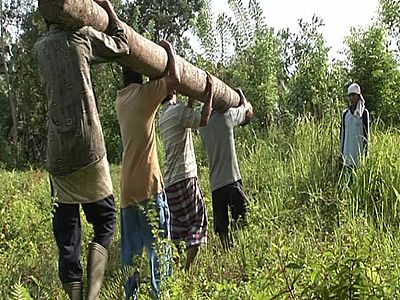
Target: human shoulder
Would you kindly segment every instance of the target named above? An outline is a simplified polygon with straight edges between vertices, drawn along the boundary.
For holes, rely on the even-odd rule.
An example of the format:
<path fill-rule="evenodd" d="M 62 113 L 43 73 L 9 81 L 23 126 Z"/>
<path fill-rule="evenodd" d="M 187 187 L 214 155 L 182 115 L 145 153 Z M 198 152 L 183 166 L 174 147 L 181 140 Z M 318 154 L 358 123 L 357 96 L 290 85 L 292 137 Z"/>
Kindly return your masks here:
<path fill-rule="evenodd" d="M 162 106 L 160 114 L 160 122 L 163 123 L 167 121 L 170 122 L 179 123 L 180 117 L 182 113 L 182 106 L 178 103 L 164 103 Z"/>
<path fill-rule="evenodd" d="M 90 26 L 84 26 L 71 32 L 73 35 L 77 35 L 83 38 L 89 39 L 90 40 L 92 38 L 100 39 L 104 36 L 108 36 L 106 34 L 97 30 Z"/>
<path fill-rule="evenodd" d="M 43 44 L 47 41 L 52 40 L 56 38 L 62 33 L 66 31 L 59 26 L 55 25 L 51 25 L 49 29 L 45 32 L 42 35 L 36 42 L 35 45 L 39 46 Z"/>
<path fill-rule="evenodd" d="M 142 85 L 147 88 L 151 88 L 153 89 L 166 84 L 166 78 L 164 77 L 161 78 L 147 81 Z"/>
<path fill-rule="evenodd" d="M 244 121 L 245 123 L 246 111 L 246 107 L 243 105 L 241 105 L 237 107 L 230 108 L 225 112 L 224 116 L 227 117 L 227 116 L 230 118 L 234 125 L 235 126 L 242 124 Z"/>
<path fill-rule="evenodd" d="M 187 107 L 181 103 L 176 103 L 172 104 L 167 104 L 167 110 L 172 112 L 177 113 L 184 111 Z"/>
<path fill-rule="evenodd" d="M 60 39 L 64 39 L 65 38 L 63 33 L 65 32 L 61 27 L 53 25 L 51 25 L 49 30 L 48 30 L 35 42 L 34 47 L 34 53 L 36 57 L 41 54 L 48 53 L 48 52 L 53 50 L 55 48 L 49 45 L 51 45 L 55 43 L 58 43 Z"/>
<path fill-rule="evenodd" d="M 34 45 L 34 49 L 35 53 L 43 47 L 43 42 L 45 39 L 45 34 L 40 37 L 38 39 L 35 43 Z"/>
<path fill-rule="evenodd" d="M 246 107 L 243 105 L 241 105 L 237 107 L 232 107 L 227 110 L 228 113 L 229 111 L 229 114 L 234 114 L 238 112 L 238 111 L 243 112 L 241 111 L 246 111 Z"/>
<path fill-rule="evenodd" d="M 141 85 L 139 84 L 133 83 L 123 88 L 118 90 L 117 93 L 117 100 L 125 99 L 130 97 L 134 91 L 140 91 Z"/>
<path fill-rule="evenodd" d="M 148 97 L 155 100 L 157 102 L 158 100 L 158 104 L 162 102 L 160 101 L 164 99 L 167 97 L 167 85 L 166 80 L 165 78 L 161 78 L 156 80 L 151 80 L 141 85 L 141 89 L 142 89 L 144 94 Z"/>

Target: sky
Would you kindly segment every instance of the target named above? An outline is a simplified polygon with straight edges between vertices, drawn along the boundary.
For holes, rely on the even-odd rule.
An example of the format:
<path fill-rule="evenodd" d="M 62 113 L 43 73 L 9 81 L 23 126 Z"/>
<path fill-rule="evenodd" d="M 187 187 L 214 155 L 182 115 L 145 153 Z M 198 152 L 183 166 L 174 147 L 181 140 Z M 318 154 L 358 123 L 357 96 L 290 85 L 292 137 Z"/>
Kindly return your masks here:
<path fill-rule="evenodd" d="M 378 12 L 378 0 L 283 0 L 258 0 L 264 12 L 265 21 L 268 25 L 277 29 L 288 28 L 293 31 L 298 31 L 298 21 L 301 17 L 306 21 L 310 21 L 314 14 L 323 19 L 325 25 L 322 31 L 327 44 L 331 49 L 329 54 L 331 58 L 339 57 L 338 51 L 344 50 L 344 39 L 350 32 L 350 27 L 365 27 L 373 24 Z M 219 13 L 229 11 L 227 0 L 212 0 L 213 12 L 216 17 Z"/>

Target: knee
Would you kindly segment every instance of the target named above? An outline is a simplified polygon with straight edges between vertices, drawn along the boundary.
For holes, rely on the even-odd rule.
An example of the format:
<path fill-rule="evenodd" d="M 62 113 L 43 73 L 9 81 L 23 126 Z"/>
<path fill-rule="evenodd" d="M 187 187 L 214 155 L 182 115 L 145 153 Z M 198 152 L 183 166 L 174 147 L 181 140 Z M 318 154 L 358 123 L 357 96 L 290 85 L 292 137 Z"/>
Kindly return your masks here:
<path fill-rule="evenodd" d="M 100 218 L 94 227 L 95 236 L 93 241 L 99 244 L 105 248 L 108 250 L 111 244 L 115 229 L 116 221 L 115 213 L 114 212 L 110 212 L 105 215 L 104 215 Z"/>

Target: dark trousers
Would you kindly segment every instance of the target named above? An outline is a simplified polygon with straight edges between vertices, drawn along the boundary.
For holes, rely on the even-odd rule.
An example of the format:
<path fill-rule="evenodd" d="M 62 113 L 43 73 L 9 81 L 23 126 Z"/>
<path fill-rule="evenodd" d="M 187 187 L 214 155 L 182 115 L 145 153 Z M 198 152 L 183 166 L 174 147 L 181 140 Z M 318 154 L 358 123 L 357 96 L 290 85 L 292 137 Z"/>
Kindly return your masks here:
<path fill-rule="evenodd" d="M 80 262 L 81 240 L 81 231 L 80 208 L 80 204 L 70 204 L 56 203 L 53 214 L 53 231 L 59 251 L 59 276 L 62 283 L 81 281 L 82 275 L 82 268 Z M 99 244 L 107 249 L 110 247 L 112 240 L 116 222 L 114 198 L 112 195 L 94 203 L 81 204 L 87 220 L 93 227 L 94 231 L 94 236 L 92 241 Z"/>
<path fill-rule="evenodd" d="M 231 222 L 231 227 L 240 227 L 245 224 L 246 212 L 247 198 L 244 192 L 241 179 L 216 190 L 212 192 L 213 219 L 214 225 L 214 230 L 219 236 L 224 246 L 228 246 L 229 242 L 229 209 L 230 209 L 233 222 Z"/>

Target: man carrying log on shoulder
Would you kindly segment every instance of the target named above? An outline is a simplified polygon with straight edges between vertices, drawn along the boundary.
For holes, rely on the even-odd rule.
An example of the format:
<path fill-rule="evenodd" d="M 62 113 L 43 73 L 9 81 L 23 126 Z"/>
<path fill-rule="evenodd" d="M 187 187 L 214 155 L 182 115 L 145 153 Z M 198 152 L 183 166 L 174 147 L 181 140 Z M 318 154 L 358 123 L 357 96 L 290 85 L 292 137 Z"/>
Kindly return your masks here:
<path fill-rule="evenodd" d="M 185 241 L 187 256 L 185 267 L 187 271 L 193 262 L 199 250 L 200 245 L 206 243 L 207 237 L 207 222 L 206 209 L 202 193 L 198 182 L 197 173 L 197 166 L 192 137 L 192 129 L 196 130 L 207 125 L 212 110 L 213 90 L 213 83 L 211 75 L 207 73 L 207 81 L 206 88 L 207 98 L 203 106 L 201 113 L 196 111 L 192 107 L 193 99 L 189 98 L 187 106 L 176 102 L 176 94 L 168 98 L 164 99 L 159 123 L 161 135 L 165 151 L 165 158 L 164 177 L 168 202 L 171 213 L 171 239 L 178 246 L 181 241 Z"/>
<path fill-rule="evenodd" d="M 123 67 L 124 88 L 118 91 L 116 102 L 117 117 L 120 127 L 123 145 L 123 152 L 121 176 L 121 258 L 123 267 L 128 268 L 135 265 L 135 256 L 142 256 L 143 248 L 147 249 L 151 271 L 151 281 L 153 297 L 157 299 L 160 294 L 161 273 L 169 273 L 169 253 L 170 248 L 161 242 L 161 251 L 156 251 L 156 242 L 159 238 L 164 239 L 170 237 L 170 214 L 164 189 L 162 175 L 158 161 L 155 119 L 157 111 L 163 99 L 173 94 L 180 81 L 180 72 L 176 62 L 176 56 L 173 47 L 166 41 L 160 43 L 166 50 L 168 57 L 167 69 L 168 74 L 159 79 L 153 79 L 143 84 L 142 75 Z M 138 273 L 129 273 L 125 288 L 125 299 L 137 299 L 140 278 Z M 165 272 L 160 271 L 162 266 Z"/>
<path fill-rule="evenodd" d="M 87 288 L 86 299 L 98 299 L 108 258 L 108 249 L 111 245 L 115 224 L 115 208 L 112 183 L 106 153 L 105 145 L 90 76 L 90 64 L 118 58 L 129 54 L 127 39 L 120 22 L 110 2 L 106 0 L 94 0 L 107 11 L 109 18 L 108 35 L 86 26 L 75 30 L 69 30 L 47 21 L 48 30 L 35 46 L 35 50 L 42 79 L 48 100 L 49 121 L 47 155 L 47 167 L 50 173 L 53 195 L 56 200 L 53 218 L 53 231 L 59 251 L 59 277 L 66 292 L 72 300 L 82 299 L 82 268 L 80 262 L 81 236 L 80 203 L 86 216 L 87 221 L 93 225 L 94 236 L 89 246 L 87 273 Z"/>
<path fill-rule="evenodd" d="M 229 236 L 229 207 L 231 211 L 233 222 L 231 222 L 234 227 L 239 227 L 245 222 L 247 197 L 244 192 L 236 154 L 234 136 L 234 127 L 247 124 L 253 116 L 253 109 L 251 104 L 246 99 L 241 90 L 237 90 L 240 96 L 240 103 L 238 107 L 234 108 L 230 108 L 223 113 L 213 109 L 207 126 L 200 128 L 200 134 L 207 149 L 207 153 L 209 162 L 210 182 L 212 193 L 213 219 L 214 223 L 214 231 L 218 234 L 223 246 L 228 249 L 231 243 Z"/>

